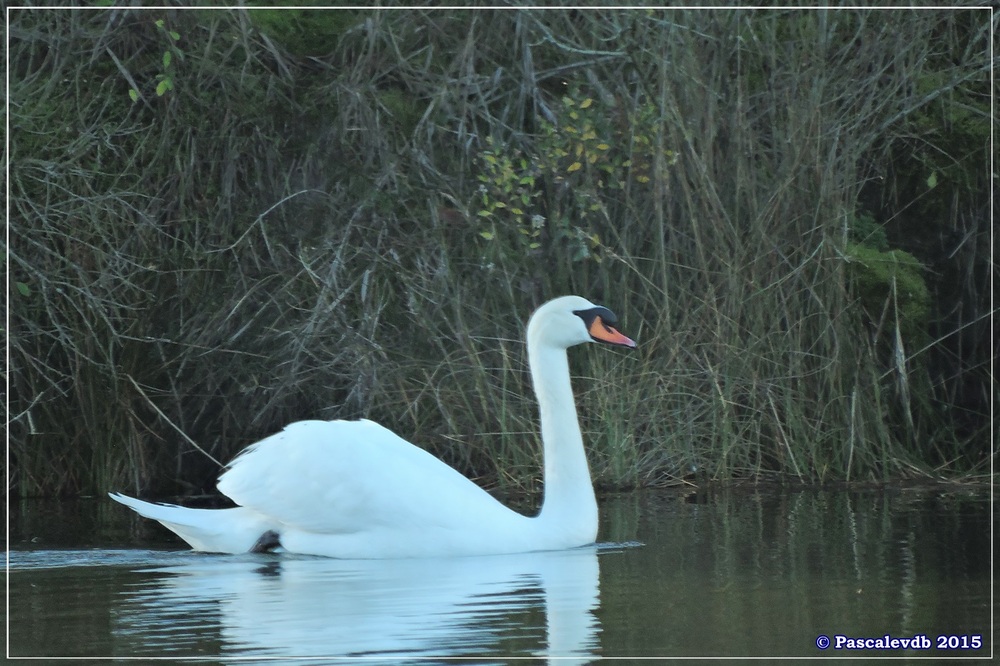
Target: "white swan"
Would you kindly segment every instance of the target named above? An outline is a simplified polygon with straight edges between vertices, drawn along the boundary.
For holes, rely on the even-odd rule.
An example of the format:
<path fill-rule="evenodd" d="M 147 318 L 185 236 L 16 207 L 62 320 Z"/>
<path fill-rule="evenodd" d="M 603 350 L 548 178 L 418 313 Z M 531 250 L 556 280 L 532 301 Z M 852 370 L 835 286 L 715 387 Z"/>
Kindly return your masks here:
<path fill-rule="evenodd" d="M 528 361 L 539 404 L 544 458 L 544 499 L 538 516 L 528 517 L 509 509 L 447 464 L 372 421 L 303 421 L 290 424 L 284 430 L 246 448 L 219 478 L 218 489 L 239 506 L 227 509 L 196 509 L 146 502 L 113 492 L 110 497 L 174 531 L 196 550 L 232 553 L 267 550 L 279 545 L 288 552 L 345 558 L 382 558 L 494 554 L 570 548 L 595 542 L 598 526 L 597 506 L 576 412 L 566 351 L 571 346 L 594 340 L 632 348 L 637 344 L 615 329 L 615 314 L 578 296 L 565 296 L 545 303 L 532 315 L 527 328 Z"/>

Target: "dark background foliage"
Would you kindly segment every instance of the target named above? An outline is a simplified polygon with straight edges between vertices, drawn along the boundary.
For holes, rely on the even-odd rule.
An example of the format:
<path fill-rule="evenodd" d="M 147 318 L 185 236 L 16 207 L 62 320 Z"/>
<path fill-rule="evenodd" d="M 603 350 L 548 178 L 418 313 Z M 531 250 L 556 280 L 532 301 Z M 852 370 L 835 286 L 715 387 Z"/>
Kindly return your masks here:
<path fill-rule="evenodd" d="M 9 480 L 20 495 L 91 493 L 114 489 L 158 495 L 211 490 L 221 461 L 292 420 L 366 417 L 378 420 L 492 487 L 534 489 L 540 456 L 520 332 L 533 306 L 572 291 L 614 309 L 641 347 L 632 355 L 592 350 L 572 352 L 581 413 L 597 484 L 612 487 L 753 477 L 815 482 L 983 474 L 989 469 L 992 341 L 990 335 L 989 10 L 222 10 L 120 8 L 10 11 Z"/>

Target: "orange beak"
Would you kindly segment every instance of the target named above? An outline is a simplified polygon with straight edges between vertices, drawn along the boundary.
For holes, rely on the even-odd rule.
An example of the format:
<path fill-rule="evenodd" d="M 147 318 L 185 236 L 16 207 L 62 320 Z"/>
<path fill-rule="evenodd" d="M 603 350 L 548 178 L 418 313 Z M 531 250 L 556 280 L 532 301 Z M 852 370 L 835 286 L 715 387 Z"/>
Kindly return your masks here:
<path fill-rule="evenodd" d="M 614 328 L 604 323 L 600 316 L 595 316 L 590 326 L 589 331 L 591 337 L 595 340 L 615 345 L 631 348 L 636 348 L 636 342 L 624 335 Z"/>

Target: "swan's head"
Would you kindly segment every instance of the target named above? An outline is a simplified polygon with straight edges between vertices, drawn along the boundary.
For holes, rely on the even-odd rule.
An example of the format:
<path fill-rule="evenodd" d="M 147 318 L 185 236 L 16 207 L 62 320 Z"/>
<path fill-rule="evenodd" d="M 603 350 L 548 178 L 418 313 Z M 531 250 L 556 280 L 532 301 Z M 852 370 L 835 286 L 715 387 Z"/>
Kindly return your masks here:
<path fill-rule="evenodd" d="M 579 296 L 564 296 L 547 302 L 536 310 L 529 321 L 527 329 L 528 340 L 536 345 L 545 345 L 565 348 L 582 343 L 594 341 L 631 348 L 636 348 L 636 343 L 617 330 L 617 317 L 605 307 L 598 306 Z"/>

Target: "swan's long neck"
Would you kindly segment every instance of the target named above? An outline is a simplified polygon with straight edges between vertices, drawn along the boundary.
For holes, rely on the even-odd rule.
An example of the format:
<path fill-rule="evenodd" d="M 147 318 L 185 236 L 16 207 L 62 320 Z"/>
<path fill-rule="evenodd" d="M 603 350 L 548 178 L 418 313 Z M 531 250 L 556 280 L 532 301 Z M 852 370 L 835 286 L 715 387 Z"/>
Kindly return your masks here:
<path fill-rule="evenodd" d="M 592 532 L 591 540 L 596 537 L 597 523 L 597 505 L 585 452 L 572 390 L 566 349 L 528 337 L 528 355 L 532 378 L 540 409 L 541 433 L 544 450 L 544 498 L 539 519 L 546 523 L 552 522 L 552 529 Z"/>

